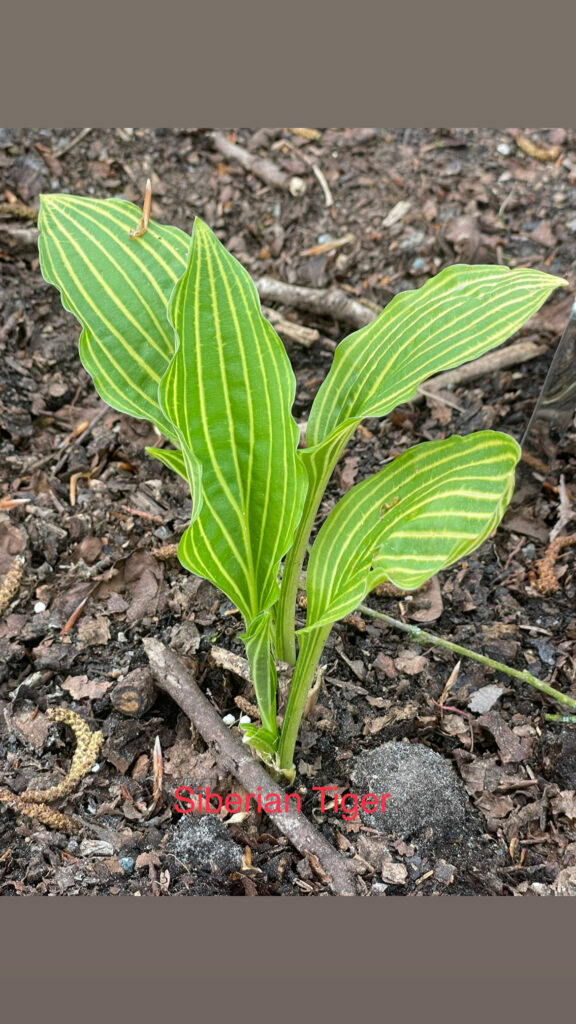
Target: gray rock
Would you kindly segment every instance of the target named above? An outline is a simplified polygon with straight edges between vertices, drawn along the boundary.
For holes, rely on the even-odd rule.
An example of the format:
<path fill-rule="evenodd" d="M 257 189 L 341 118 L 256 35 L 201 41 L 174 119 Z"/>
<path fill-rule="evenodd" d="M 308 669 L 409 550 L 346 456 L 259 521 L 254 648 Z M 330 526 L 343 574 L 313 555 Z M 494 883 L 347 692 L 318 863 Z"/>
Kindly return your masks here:
<path fill-rule="evenodd" d="M 463 837 L 468 798 L 459 778 L 444 758 L 427 747 L 419 744 L 388 742 L 358 758 L 351 776 L 359 797 L 366 793 L 392 794 L 386 801 L 384 814 L 379 808 L 373 814 L 360 809 L 360 817 L 364 824 L 381 832 L 395 835 L 405 840 L 417 839 L 432 843 L 455 840 Z"/>
<path fill-rule="evenodd" d="M 187 815 L 178 823 L 166 845 L 167 852 L 171 853 L 192 870 L 206 870 L 227 875 L 240 869 L 242 862 L 242 851 L 230 836 L 226 828 L 217 818 L 206 815 L 199 817 Z"/>

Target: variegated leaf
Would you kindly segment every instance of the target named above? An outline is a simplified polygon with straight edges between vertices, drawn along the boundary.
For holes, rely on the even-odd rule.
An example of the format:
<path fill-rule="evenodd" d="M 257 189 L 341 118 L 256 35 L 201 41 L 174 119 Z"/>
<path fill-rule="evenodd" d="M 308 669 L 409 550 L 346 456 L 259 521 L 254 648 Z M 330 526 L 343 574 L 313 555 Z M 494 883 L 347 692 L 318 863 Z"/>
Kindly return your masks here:
<path fill-rule="evenodd" d="M 278 608 L 277 644 L 280 657 L 293 663 L 295 656 L 292 615 L 300 569 L 316 513 L 329 478 L 340 454 L 362 419 L 386 414 L 415 395 L 420 384 L 435 374 L 474 359 L 503 342 L 537 310 L 557 286 L 567 283 L 561 279 L 532 269 L 510 269 L 500 266 L 474 266 L 458 265 L 447 268 L 418 289 L 398 294 L 372 323 L 346 338 L 337 348 L 331 369 L 316 395 L 307 427 L 307 448 L 298 452 L 308 475 L 308 492 L 301 523 L 286 562 L 285 575 Z"/>
<path fill-rule="evenodd" d="M 406 590 L 417 588 L 437 572 L 477 548 L 493 531 L 503 516 L 513 490 L 515 468 L 521 450 L 513 438 L 497 432 L 483 431 L 464 437 L 456 435 L 441 441 L 424 443 L 408 450 L 371 478 L 353 487 L 335 507 L 320 530 L 312 549 L 307 574 L 308 613 L 306 631 L 335 622 L 353 610 L 371 589 L 386 579 Z"/>
<path fill-rule="evenodd" d="M 145 449 L 150 456 L 157 459 L 188 482 L 184 457 L 181 451 L 176 449 L 161 449 L 150 447 Z"/>
<path fill-rule="evenodd" d="M 39 252 L 43 276 L 60 290 L 63 306 L 76 316 L 83 328 L 80 340 L 80 357 L 100 396 L 115 409 L 153 422 L 163 434 L 174 439 L 175 432 L 158 404 L 158 384 L 175 350 L 173 329 L 167 318 L 166 305 L 177 279 L 185 270 L 190 239 L 183 231 L 150 221 L 146 232 L 141 237 L 131 238 L 129 232 L 138 225 L 142 211 L 129 202 L 115 199 L 101 200 L 64 194 L 41 196 Z"/>
<path fill-rule="evenodd" d="M 193 496 L 193 519 L 179 546 L 180 561 L 191 571 L 212 581 L 238 606 L 246 622 L 248 637 L 253 637 L 254 622 L 274 604 L 278 591 L 277 577 L 280 560 L 290 546 L 301 513 L 306 487 L 305 473 L 297 458 L 298 428 L 291 414 L 296 382 L 283 343 L 261 313 L 258 295 L 249 275 L 203 222 L 196 218 L 187 269 L 175 289 L 170 304 L 170 316 L 180 343 L 160 386 L 160 400 L 166 416 L 176 429 Z"/>
<path fill-rule="evenodd" d="M 307 443 L 311 447 L 321 444 L 337 432 L 350 430 L 364 418 L 384 415 L 416 394 L 419 385 L 435 374 L 474 359 L 500 344 L 522 325 L 542 304 L 555 288 L 567 282 L 557 277 L 531 269 L 511 269 L 501 266 L 478 266 L 456 265 L 445 269 L 419 289 L 397 294 L 374 322 L 350 335 L 337 348 L 332 366 L 314 401 L 308 424 Z"/>

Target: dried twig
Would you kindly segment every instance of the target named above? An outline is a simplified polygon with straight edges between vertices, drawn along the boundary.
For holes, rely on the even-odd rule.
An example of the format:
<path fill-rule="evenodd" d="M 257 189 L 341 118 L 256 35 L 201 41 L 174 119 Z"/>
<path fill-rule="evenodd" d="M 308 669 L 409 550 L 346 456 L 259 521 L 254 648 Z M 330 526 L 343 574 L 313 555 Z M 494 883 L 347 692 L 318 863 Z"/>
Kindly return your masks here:
<path fill-rule="evenodd" d="M 275 328 L 280 335 L 290 339 L 307 348 L 311 347 L 315 342 L 319 340 L 320 335 L 318 330 L 300 325 L 288 320 L 280 313 L 274 309 L 263 305 L 261 309 L 264 316 Z"/>
<path fill-rule="evenodd" d="M 154 638 L 146 638 L 143 643 L 159 687 L 170 695 L 188 716 L 206 743 L 215 745 L 224 768 L 235 776 L 248 791 L 273 791 L 278 794 L 283 805 L 286 795 L 279 783 L 273 781 L 261 762 L 257 761 L 226 727 L 218 713 L 199 688 L 190 671 L 179 657 Z M 318 857 L 330 881 L 332 892 L 339 895 L 352 895 L 356 893 L 354 864 L 338 853 L 305 817 L 292 809 L 284 813 L 275 815 L 274 820 L 280 830 L 305 857 L 309 853 Z"/>
<path fill-rule="evenodd" d="M 306 190 L 306 182 L 298 176 L 291 176 L 282 171 L 270 160 L 256 156 L 237 144 L 230 141 L 223 132 L 216 132 L 209 133 L 215 146 L 225 157 L 235 160 L 248 171 L 269 185 L 273 187 L 285 190 L 294 196 L 302 196 Z"/>
<path fill-rule="evenodd" d="M 520 365 L 541 355 L 547 351 L 546 347 L 527 339 L 485 355 L 475 360 L 431 378 L 426 385 L 429 392 L 439 388 L 451 388 L 458 384 L 516 365 Z"/>
<path fill-rule="evenodd" d="M 344 322 L 358 328 L 370 323 L 376 318 L 378 310 L 354 298 L 342 289 L 316 289 L 288 284 L 266 276 L 255 281 L 262 302 L 277 302 L 298 309 Z"/>
<path fill-rule="evenodd" d="M 554 541 L 559 535 L 564 527 L 574 518 L 576 517 L 576 513 L 572 507 L 569 493 L 565 483 L 565 478 L 561 474 L 559 484 L 559 501 L 558 520 L 550 532 L 550 542 Z"/>
<path fill-rule="evenodd" d="M 300 256 L 312 256 L 319 255 L 333 251 L 356 241 L 356 236 L 352 233 L 348 233 L 338 238 L 315 245 L 301 252 Z"/>
<path fill-rule="evenodd" d="M 52 155 L 54 158 L 58 159 L 69 152 L 87 136 L 94 129 L 90 128 L 84 128 L 79 132 L 68 142 L 64 144 L 53 152 Z"/>
<path fill-rule="evenodd" d="M 325 206 L 328 208 L 332 206 L 334 202 L 334 200 L 330 189 L 328 183 L 322 170 L 318 164 L 313 164 L 312 167 L 313 172 L 319 182 L 323 192 L 325 201 Z"/>

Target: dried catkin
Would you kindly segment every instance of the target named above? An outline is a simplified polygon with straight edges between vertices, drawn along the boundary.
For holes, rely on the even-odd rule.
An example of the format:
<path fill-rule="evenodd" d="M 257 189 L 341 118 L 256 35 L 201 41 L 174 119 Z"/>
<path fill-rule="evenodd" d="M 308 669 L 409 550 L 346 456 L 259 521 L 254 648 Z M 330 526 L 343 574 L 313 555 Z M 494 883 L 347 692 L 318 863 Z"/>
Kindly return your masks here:
<path fill-rule="evenodd" d="M 64 779 L 58 784 L 43 790 L 27 790 L 23 795 L 18 796 L 5 788 L 0 789 L 0 800 L 9 807 L 41 822 L 49 827 L 66 831 L 77 831 L 81 826 L 75 819 L 52 809 L 48 804 L 53 801 L 64 798 L 72 793 L 97 760 L 103 741 L 103 734 L 99 731 L 92 732 L 82 717 L 70 709 L 57 708 L 48 710 L 46 714 L 50 719 L 69 725 L 74 733 L 77 745 L 68 773 Z"/>

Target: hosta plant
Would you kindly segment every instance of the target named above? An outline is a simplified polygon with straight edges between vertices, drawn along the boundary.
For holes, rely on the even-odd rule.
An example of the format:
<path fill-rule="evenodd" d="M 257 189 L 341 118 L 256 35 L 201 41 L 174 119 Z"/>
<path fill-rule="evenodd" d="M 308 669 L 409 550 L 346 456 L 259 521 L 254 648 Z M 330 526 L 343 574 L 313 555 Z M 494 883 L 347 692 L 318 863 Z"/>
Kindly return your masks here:
<path fill-rule="evenodd" d="M 306 570 L 306 625 L 295 633 L 295 603 L 316 514 L 336 462 L 364 417 L 381 417 L 412 397 L 427 378 L 477 357 L 503 342 L 539 308 L 562 279 L 531 269 L 457 265 L 445 269 L 419 289 L 398 293 L 373 322 L 342 341 L 309 413 L 305 448 L 299 448 L 299 431 L 291 413 L 296 380 L 283 344 L 262 314 L 256 288 L 247 272 L 202 220 L 196 218 L 191 237 L 179 229 L 150 221 L 142 232 L 138 207 L 119 199 L 100 200 L 59 194 L 42 196 L 39 224 L 41 269 L 45 279 L 59 289 L 64 306 L 81 322 L 80 356 L 102 399 L 115 409 L 152 422 L 167 441 L 146 451 L 188 481 L 192 499 L 192 519 L 178 546 L 182 566 L 218 586 L 237 607 L 246 625 L 243 635 L 261 722 L 245 728 L 244 737 L 268 764 L 290 777 L 299 725 L 325 641 L 334 623 L 355 609 L 373 587 L 387 580 L 407 590 L 417 588 L 439 571 L 478 547 L 500 522 L 511 495 L 520 446 L 508 435 L 488 430 L 421 444 L 392 459 L 380 472 L 351 488 L 325 519 L 311 547 Z M 276 659 L 295 665 L 282 727 L 278 726 Z"/>

